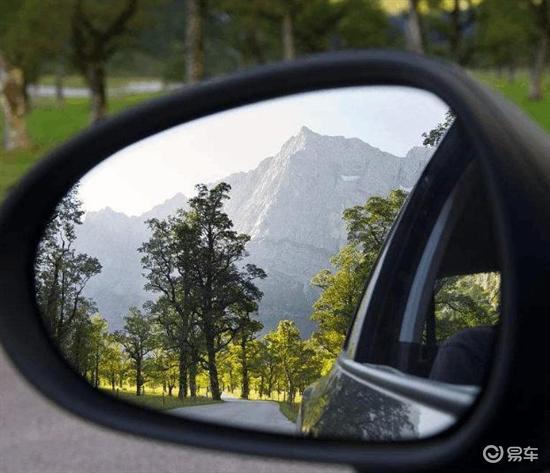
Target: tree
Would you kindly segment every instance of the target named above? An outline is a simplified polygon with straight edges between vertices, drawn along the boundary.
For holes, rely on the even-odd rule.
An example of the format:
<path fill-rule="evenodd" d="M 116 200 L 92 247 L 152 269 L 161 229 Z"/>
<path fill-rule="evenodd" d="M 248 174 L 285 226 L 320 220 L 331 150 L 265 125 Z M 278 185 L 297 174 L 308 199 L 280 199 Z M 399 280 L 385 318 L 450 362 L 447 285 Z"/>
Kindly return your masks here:
<path fill-rule="evenodd" d="M 167 393 L 169 397 L 173 395 L 173 390 L 177 384 L 179 375 L 178 366 L 178 358 L 177 354 L 163 347 L 161 342 L 158 348 L 154 349 L 150 358 L 149 369 L 149 376 L 155 384 L 162 385 L 163 393 Z"/>
<path fill-rule="evenodd" d="M 408 0 L 408 10 L 406 24 L 406 41 L 408 50 L 414 52 L 421 54 L 424 52 L 422 30 L 420 21 L 419 6 L 420 0 Z"/>
<path fill-rule="evenodd" d="M 473 0 L 420 0 L 418 3 L 428 12 L 423 19 L 432 37 L 444 39 L 440 42 L 434 40 L 431 52 L 447 56 L 462 65 L 468 63 L 475 48 L 471 37 L 468 33 L 476 22 L 476 2 Z M 443 42 L 443 46 L 438 45 Z"/>
<path fill-rule="evenodd" d="M 529 12 L 525 3 L 517 0 L 485 0 L 479 5 L 475 32 L 475 42 L 478 46 L 478 54 L 484 63 L 491 66 L 496 66 L 500 70 L 507 67 L 510 79 L 512 79 L 515 68 L 524 62 L 523 58 L 527 57 L 530 53 L 531 45 L 531 33 L 533 29 Z"/>
<path fill-rule="evenodd" d="M 221 393 L 215 356 L 230 344 L 240 327 L 241 319 L 239 315 L 241 308 L 257 303 L 262 294 L 254 284 L 254 279 L 266 277 L 264 271 L 252 264 L 241 264 L 247 255 L 245 248 L 250 236 L 234 232 L 232 222 L 223 210 L 223 202 L 229 198 L 230 185 L 222 182 L 211 189 L 202 184 L 197 186 L 197 196 L 189 200 L 190 211 L 180 211 L 174 216 L 162 221 L 152 220 L 149 225 L 153 232 L 151 239 L 139 249 L 143 254 L 142 262 L 148 281 L 146 289 L 161 295 L 151 307 L 160 325 L 164 327 L 167 338 L 180 352 L 180 381 L 184 381 L 187 367 L 194 369 L 195 373 L 190 373 L 190 381 L 196 377 L 197 361 L 203 363 L 209 374 L 211 391 L 214 399 L 220 399 Z"/>
<path fill-rule="evenodd" d="M 62 43 L 66 39 L 67 29 L 64 22 L 52 16 L 51 12 L 62 4 L 63 0 L 4 0 L 0 17 L 0 85 L 1 99 L 5 120 L 4 148 L 8 150 L 28 148 L 31 143 L 27 130 L 25 116 L 29 109 L 27 85 L 37 80 L 43 65 L 55 55 L 60 48 Z"/>
<path fill-rule="evenodd" d="M 101 121 L 105 117 L 107 110 L 106 79 L 106 68 L 107 62 L 115 52 L 129 40 L 131 31 L 135 33 L 136 24 L 135 20 L 139 7 L 139 0 L 105 0 L 90 2 L 83 0 L 74 0 L 72 15 L 72 54 L 74 65 L 81 73 L 88 86 L 91 96 L 91 123 Z"/>
<path fill-rule="evenodd" d="M 390 34 L 390 27 L 387 15 L 382 8 L 378 0 L 344 0 L 340 6 L 340 16 L 334 27 L 334 35 L 338 42 L 338 48 L 351 49 L 381 47 L 387 47 L 393 43 Z"/>
<path fill-rule="evenodd" d="M 90 318 L 88 338 L 90 363 L 90 382 L 94 388 L 98 388 L 100 384 L 100 380 L 101 366 L 107 349 L 108 337 L 108 323 L 98 313 Z"/>
<path fill-rule="evenodd" d="M 547 64 L 548 46 L 550 38 L 550 0 L 522 0 L 526 1 L 530 10 L 532 23 L 534 26 L 533 36 L 534 50 L 533 62 L 531 70 L 531 79 L 529 91 L 529 99 L 537 101 L 542 100 L 543 96 L 543 83 L 544 71 Z"/>
<path fill-rule="evenodd" d="M 315 357 L 315 353 L 311 345 L 301 339 L 299 329 L 293 321 L 285 320 L 281 320 L 276 329 L 265 336 L 267 343 L 271 344 L 271 348 L 277 355 L 277 362 L 279 366 L 279 373 L 284 386 L 285 386 L 286 402 L 293 403 L 298 392 L 302 392 L 310 384 L 320 376 L 320 372 L 321 366 Z"/>
<path fill-rule="evenodd" d="M 203 78 L 204 68 L 204 39 L 203 26 L 206 9 L 206 0 L 185 0 L 185 24 L 186 24 L 184 45 L 185 55 L 186 83 L 191 84 L 199 81 Z"/>
<path fill-rule="evenodd" d="M 217 5 L 214 15 L 221 17 L 228 17 L 225 43 L 231 47 L 227 55 L 233 54 L 237 56 L 237 65 L 260 64 L 276 61 L 280 56 L 280 29 L 270 16 L 265 14 L 265 6 L 261 1 L 247 0 L 222 0 L 212 5 Z"/>
<path fill-rule="evenodd" d="M 422 134 L 424 146 L 434 147 L 438 145 L 454 122 L 456 118 L 455 114 L 452 110 L 448 110 L 445 115 L 444 121 L 440 123 L 433 129 L 428 132 Z"/>
<path fill-rule="evenodd" d="M 146 356 L 156 348 L 157 344 L 157 338 L 154 330 L 153 321 L 151 316 L 143 313 L 135 307 L 132 307 L 124 318 L 125 323 L 124 330 L 115 332 L 115 339 L 121 344 L 132 361 L 135 372 L 136 386 L 136 395 L 141 396 L 144 382 L 143 370 Z"/>
<path fill-rule="evenodd" d="M 437 341 L 441 342 L 461 330 L 467 328 L 485 325 L 494 325 L 498 322 L 499 314 L 500 279 L 498 273 L 485 273 L 479 274 L 449 277 L 438 281 L 434 290 L 435 296 L 435 314 L 437 322 L 436 326 L 437 330 L 436 335 Z"/>
<path fill-rule="evenodd" d="M 100 371 L 101 375 L 106 378 L 113 391 L 119 386 L 123 384 L 126 372 L 127 356 L 121 345 L 112 334 L 107 334 L 104 339 L 105 343 L 105 347 L 103 352 L 103 356 L 101 360 Z"/>
<path fill-rule="evenodd" d="M 331 263 L 335 269 L 333 273 L 327 269 L 321 271 L 312 278 L 311 284 L 322 289 L 322 292 L 314 304 L 311 319 L 318 324 L 314 334 L 314 338 L 321 347 L 326 350 L 332 359 L 336 358 L 342 347 L 349 326 L 362 293 L 369 268 L 365 263 L 365 259 L 357 245 L 347 244 L 331 259 Z"/>
<path fill-rule="evenodd" d="M 263 324 L 260 322 L 251 318 L 251 313 L 257 310 L 257 304 L 249 304 L 238 305 L 235 309 L 237 316 L 237 329 L 235 339 L 236 344 L 238 348 L 238 356 L 241 374 L 241 399 L 248 399 L 250 392 L 250 360 L 253 355 L 251 352 L 251 345 L 255 338 L 255 334 L 263 328 Z"/>
<path fill-rule="evenodd" d="M 84 253 L 77 253 L 74 247 L 76 236 L 76 226 L 82 223 L 82 216 L 81 203 L 76 196 L 79 188 L 75 187 L 63 198 L 57 207 L 46 229 L 38 249 L 36 263 L 36 289 L 37 299 L 42 315 L 52 337 L 60 347 L 65 347 L 70 340 L 71 332 L 80 317 L 86 318 L 95 312 L 95 305 L 93 301 L 83 296 L 83 292 L 89 280 L 101 272 L 101 265 L 97 259 Z"/>
<path fill-rule="evenodd" d="M 179 358 L 179 398 L 183 399 L 187 393 L 187 380 L 190 373 L 191 397 L 196 395 L 195 385 L 200 339 L 197 333 L 197 321 L 196 301 L 194 294 L 194 275 L 192 268 L 194 261 L 194 253 L 199 244 L 199 233 L 197 227 L 189 223 L 187 214 L 180 212 L 162 221 L 155 219 L 149 220 L 147 223 L 152 232 L 151 238 L 140 247 L 138 251 L 143 254 L 141 261 L 147 279 L 146 290 L 160 295 L 156 302 L 149 304 L 149 310 L 154 314 L 159 325 L 163 328 L 166 345 L 177 351 Z"/>
<path fill-rule="evenodd" d="M 332 271 L 327 269 L 321 271 L 312 278 L 312 285 L 322 288 L 322 292 L 313 306 L 312 319 L 318 323 L 313 338 L 328 354 L 333 360 L 341 349 L 344 339 L 361 296 L 367 279 L 372 270 L 388 234 L 407 195 L 403 190 L 393 190 L 386 198 L 373 196 L 363 206 L 356 206 L 345 210 L 343 216 L 348 232 L 348 243 L 330 260 L 334 268 Z"/>
<path fill-rule="evenodd" d="M 190 224 L 198 230 L 198 245 L 194 250 L 191 268 L 197 304 L 197 322 L 204 340 L 206 355 L 206 364 L 210 378 L 210 386 L 213 399 L 221 400 L 216 362 L 216 354 L 227 346 L 239 328 L 239 319 L 234 310 L 238 305 L 252 304 L 261 299 L 262 293 L 254 284 L 254 280 L 266 277 L 265 271 L 252 264 L 248 263 L 241 267 L 237 266 L 248 256 L 245 247 L 250 239 L 248 235 L 237 233 L 233 228 L 233 224 L 223 209 L 223 202 L 229 198 L 230 185 L 222 182 L 211 189 L 202 184 L 196 186 L 197 196 L 189 200 L 190 210 L 187 215 Z"/>
<path fill-rule="evenodd" d="M 258 389 L 260 397 L 266 396 L 270 398 L 280 375 L 279 357 L 276 351 L 276 347 L 270 337 L 266 336 L 264 338 L 257 341 L 257 359 L 254 370 L 255 374 L 259 379 L 259 385 Z"/>

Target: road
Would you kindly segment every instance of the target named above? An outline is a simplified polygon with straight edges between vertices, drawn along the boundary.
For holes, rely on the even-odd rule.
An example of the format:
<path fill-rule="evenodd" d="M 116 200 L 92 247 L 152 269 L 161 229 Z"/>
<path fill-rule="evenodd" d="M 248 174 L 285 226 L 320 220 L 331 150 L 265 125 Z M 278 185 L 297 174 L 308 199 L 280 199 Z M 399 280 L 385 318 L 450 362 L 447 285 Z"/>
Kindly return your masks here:
<path fill-rule="evenodd" d="M 222 422 L 234 426 L 292 434 L 296 432 L 295 424 L 291 422 L 279 411 L 279 407 L 277 403 L 269 401 L 260 401 L 244 400 L 223 396 L 225 402 L 218 404 L 180 408 L 170 410 L 170 413 L 181 416 L 187 416 L 195 419 L 216 422 Z"/>
<path fill-rule="evenodd" d="M 178 472 L 200 473 L 352 473 L 351 468 L 340 466 L 311 464 L 228 454 L 213 451 L 169 445 L 137 438 L 98 427 L 64 412 L 43 398 L 24 382 L 9 365 L 0 349 L 0 472 L 13 473 L 170 473 Z"/>

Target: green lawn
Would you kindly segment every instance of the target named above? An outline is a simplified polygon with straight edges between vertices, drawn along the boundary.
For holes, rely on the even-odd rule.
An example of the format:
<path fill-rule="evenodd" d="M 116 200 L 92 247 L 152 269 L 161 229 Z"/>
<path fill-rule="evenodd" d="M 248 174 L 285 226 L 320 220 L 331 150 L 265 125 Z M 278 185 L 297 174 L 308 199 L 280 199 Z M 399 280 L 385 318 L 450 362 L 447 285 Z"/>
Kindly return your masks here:
<path fill-rule="evenodd" d="M 543 128 L 550 133 L 550 75 L 547 74 L 544 84 L 544 99 L 538 102 L 530 101 L 527 97 L 529 79 L 527 71 L 519 71 L 511 83 L 504 75 L 500 76 L 494 72 L 482 71 L 472 72 L 473 76 L 496 90 L 521 108 Z"/>
<path fill-rule="evenodd" d="M 279 409 L 282 414 L 289 420 L 294 423 L 296 423 L 298 414 L 299 413 L 300 403 L 295 403 L 279 402 Z"/>
<path fill-rule="evenodd" d="M 89 114 L 89 108 L 88 99 L 67 99 L 63 105 L 59 105 L 52 99 L 43 99 L 36 102 L 28 117 L 28 128 L 33 144 L 32 149 L 24 151 L 7 153 L 0 149 L 0 199 L 7 191 L 32 164 L 43 156 L 50 150 L 85 128 L 88 124 Z M 495 73 L 483 71 L 473 71 L 473 75 L 480 80 L 488 84 L 521 107 L 546 130 L 550 132 L 550 77 L 547 77 L 545 85 L 545 100 L 538 102 L 532 102 L 527 99 L 528 75 L 524 72 L 519 72 L 513 82 L 509 82 L 505 77 L 500 77 Z M 115 113 L 153 97 L 150 93 L 120 97 L 113 97 L 110 101 L 110 112 Z M 110 85 L 127 83 L 129 78 L 110 78 Z M 74 77 L 68 82 L 72 85 L 82 85 L 78 78 Z M 3 131 L 3 126 L 0 117 L 0 137 Z M 51 78 L 45 77 L 44 82 L 51 83 Z"/>
<path fill-rule="evenodd" d="M 186 398 L 182 400 L 178 399 L 177 396 L 164 396 L 157 394 L 147 394 L 139 396 L 129 392 L 120 392 L 116 394 L 109 390 L 105 390 L 107 393 L 125 401 L 147 408 L 157 410 L 163 410 L 200 405 L 204 405 L 224 402 L 222 401 L 215 401 L 208 397 Z"/>
<path fill-rule="evenodd" d="M 88 126 L 89 116 L 89 99 L 67 99 L 63 105 L 59 105 L 52 99 L 42 99 L 35 102 L 27 120 L 27 127 L 33 146 L 29 150 L 13 152 L 6 152 L 0 149 L 0 198 L 16 182 L 33 163 L 45 155 L 49 150 L 62 143 Z M 150 94 L 139 94 L 113 98 L 110 102 L 110 113 L 115 113 L 135 105 L 154 96 Z M 3 124 L 0 113 L 0 137 L 3 133 Z"/>

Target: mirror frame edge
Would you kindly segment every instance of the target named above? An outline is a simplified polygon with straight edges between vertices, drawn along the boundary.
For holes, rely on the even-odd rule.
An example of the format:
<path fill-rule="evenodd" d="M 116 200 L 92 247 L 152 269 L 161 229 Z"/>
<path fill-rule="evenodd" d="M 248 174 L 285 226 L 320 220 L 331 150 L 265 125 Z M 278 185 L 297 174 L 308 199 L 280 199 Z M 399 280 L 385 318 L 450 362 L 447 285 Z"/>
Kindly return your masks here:
<path fill-rule="evenodd" d="M 313 461 L 348 463 L 364 468 L 386 468 L 397 471 L 439 468 L 472 449 L 496 415 L 508 380 L 508 369 L 513 363 L 512 350 L 498 350 L 501 357 L 476 411 L 459 429 L 452 429 L 436 437 L 415 442 L 389 444 L 287 437 L 275 434 L 246 431 L 171 417 L 119 402 L 109 396 L 96 391 L 72 371 L 52 346 L 37 315 L 32 289 L 34 285 L 32 269 L 36 247 L 47 219 L 60 199 L 76 180 L 101 161 L 125 146 L 175 125 L 242 105 L 302 92 L 358 85 L 396 85 L 416 87 L 434 93 L 456 111 L 458 116 L 469 123 L 468 137 L 482 156 L 492 156 L 501 146 L 502 130 L 495 129 L 493 120 L 501 114 L 498 100 L 454 66 L 412 54 L 382 51 L 325 54 L 303 60 L 264 67 L 197 85 L 137 107 L 86 131 L 43 159 L 16 187 L 5 200 L 0 213 L 0 288 L 7 297 L 0 323 L 0 340 L 13 363 L 39 391 L 69 411 L 104 425 L 133 434 L 171 442 L 243 453 Z M 515 346 L 515 319 L 506 315 L 501 345 Z M 502 252 L 509 254 L 505 216 L 496 211 L 501 231 Z M 510 290 L 506 314 L 512 314 L 515 300 Z M 511 127 L 503 122 L 504 134 Z M 523 150 L 521 142 L 516 148 L 518 153 Z M 495 191 L 495 183 L 489 183 L 490 190 Z M 76 151 L 78 159 L 70 158 Z"/>

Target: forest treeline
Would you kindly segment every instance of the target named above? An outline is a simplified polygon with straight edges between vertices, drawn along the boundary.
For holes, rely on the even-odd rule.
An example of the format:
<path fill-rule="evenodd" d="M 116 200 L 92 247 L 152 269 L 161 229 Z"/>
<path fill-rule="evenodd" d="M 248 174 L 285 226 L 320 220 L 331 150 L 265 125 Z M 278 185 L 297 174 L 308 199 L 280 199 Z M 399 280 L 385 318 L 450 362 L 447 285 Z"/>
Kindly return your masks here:
<path fill-rule="evenodd" d="M 189 210 L 180 210 L 165 219 L 149 219 L 150 238 L 139 247 L 146 289 L 152 298 L 141 307 L 132 307 L 124 317 L 124 329 L 110 333 L 107 321 L 98 313 L 94 302 L 84 295 L 87 282 L 102 271 L 100 262 L 92 256 L 80 253 L 75 248 L 76 230 L 83 217 L 76 187 L 61 201 L 40 245 L 36 267 L 37 299 L 50 334 L 71 365 L 94 386 L 114 390 L 132 386 L 137 396 L 143 394 L 145 387 L 160 387 L 165 395 L 194 398 L 200 394 L 219 400 L 223 391 L 237 393 L 243 398 L 255 397 L 296 402 L 307 386 L 329 372 L 341 348 L 366 282 L 387 235 L 407 195 L 403 190 L 394 190 L 384 197 L 370 197 L 365 204 L 344 210 L 343 219 L 347 229 L 347 243 L 330 259 L 331 267 L 321 271 L 310 280 L 321 292 L 310 313 L 316 327 L 309 339 L 304 339 L 293 321 L 281 319 L 274 329 L 265 333 L 256 313 L 263 296 L 256 283 L 270 275 L 247 259 L 246 245 L 251 237 L 236 231 L 223 206 L 230 197 L 230 186 L 224 182 L 212 187 L 198 184 L 196 197 L 189 199 Z M 497 322 L 498 279 L 494 274 L 449 277 L 438 283 L 435 302 L 439 342 L 462 328 Z"/>
<path fill-rule="evenodd" d="M 550 0 L 3 0 L 0 6 L 0 86 L 6 129 L 4 146 L 8 149 L 29 148 L 31 144 L 26 127 L 26 117 L 30 109 L 29 86 L 38 83 L 44 75 L 53 76 L 58 101 L 63 101 L 63 86 L 66 75 L 79 74 L 90 91 L 91 122 L 102 120 L 108 111 L 107 80 L 110 75 L 144 77 L 184 83 L 191 83 L 256 64 L 270 63 L 320 52 L 349 49 L 382 48 L 403 49 L 445 58 L 470 68 L 493 68 L 512 77 L 517 69 L 528 69 L 530 73 L 529 99 L 543 99 L 543 81 L 548 62 L 548 44 L 550 37 Z"/>

